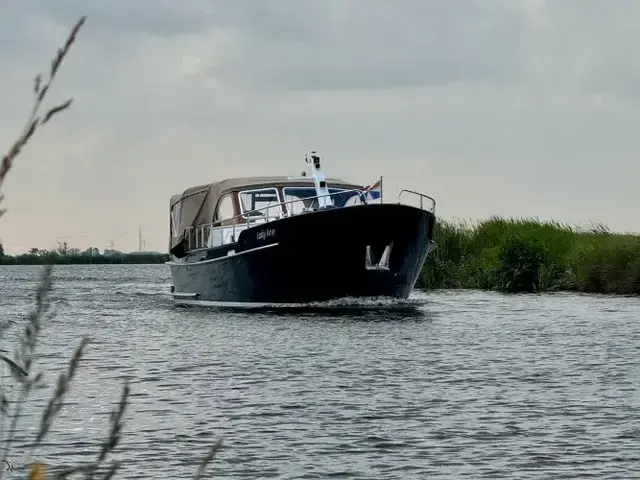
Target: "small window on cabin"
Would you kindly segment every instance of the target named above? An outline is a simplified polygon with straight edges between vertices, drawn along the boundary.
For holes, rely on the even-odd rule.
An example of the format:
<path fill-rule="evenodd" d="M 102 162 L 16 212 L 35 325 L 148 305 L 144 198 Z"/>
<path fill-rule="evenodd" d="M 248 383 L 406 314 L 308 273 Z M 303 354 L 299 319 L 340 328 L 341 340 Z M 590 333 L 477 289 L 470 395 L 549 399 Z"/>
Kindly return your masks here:
<path fill-rule="evenodd" d="M 280 217 L 281 213 L 280 200 L 277 189 L 273 188 L 266 188 L 239 192 L 238 197 L 242 213 L 245 217 L 254 219 L 259 218 L 269 220 Z"/>
<path fill-rule="evenodd" d="M 171 210 L 171 220 L 172 232 L 174 237 L 178 237 L 180 234 L 179 228 L 180 224 L 181 202 L 177 202 Z"/>
<path fill-rule="evenodd" d="M 233 201 L 231 194 L 227 194 L 219 201 L 216 213 L 215 221 L 218 221 L 230 219 L 235 216 Z"/>

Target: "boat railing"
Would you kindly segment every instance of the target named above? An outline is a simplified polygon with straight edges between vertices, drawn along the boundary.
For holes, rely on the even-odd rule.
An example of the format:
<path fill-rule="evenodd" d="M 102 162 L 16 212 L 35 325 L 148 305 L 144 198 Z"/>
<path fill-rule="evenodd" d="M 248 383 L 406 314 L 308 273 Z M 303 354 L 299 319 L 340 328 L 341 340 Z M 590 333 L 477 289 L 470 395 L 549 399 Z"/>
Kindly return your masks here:
<path fill-rule="evenodd" d="M 304 210 L 299 213 L 292 212 L 290 208 L 281 208 L 297 202 L 315 200 L 321 198 L 347 194 L 350 193 L 359 193 L 361 202 L 365 203 L 366 192 L 361 189 L 349 189 L 318 196 L 298 198 L 277 203 L 256 209 L 250 210 L 230 218 L 220 220 L 207 224 L 186 228 L 185 232 L 188 244 L 188 250 L 192 251 L 204 249 L 214 246 L 219 246 L 237 241 L 237 235 L 243 230 L 253 225 L 260 223 L 264 223 L 283 218 L 298 215 L 311 210 Z M 220 242 L 216 242 L 213 246 L 209 242 L 212 232 L 220 233 Z M 262 211 L 272 210 L 273 209 L 278 209 L 279 215 L 262 215 Z M 254 215 L 259 212 L 261 215 Z"/>
<path fill-rule="evenodd" d="M 417 197 L 419 204 L 419 208 L 422 210 L 426 210 L 434 214 L 435 214 L 436 201 L 434 198 L 416 191 L 406 189 L 402 189 L 398 195 L 398 204 L 403 203 L 403 197 L 411 196 L 415 199 Z M 429 204 L 425 209 L 425 203 Z M 416 206 L 412 204 L 408 205 Z"/>

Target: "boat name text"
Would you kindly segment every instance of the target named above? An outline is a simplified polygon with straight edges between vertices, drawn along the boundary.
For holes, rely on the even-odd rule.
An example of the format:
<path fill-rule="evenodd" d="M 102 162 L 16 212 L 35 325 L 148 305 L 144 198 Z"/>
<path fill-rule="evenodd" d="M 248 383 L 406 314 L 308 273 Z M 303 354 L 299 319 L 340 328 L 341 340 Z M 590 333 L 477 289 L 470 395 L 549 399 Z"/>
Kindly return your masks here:
<path fill-rule="evenodd" d="M 271 237 L 274 237 L 276 233 L 275 229 L 265 229 L 267 230 L 262 230 L 256 233 L 256 239 L 259 240 L 265 240 Z"/>

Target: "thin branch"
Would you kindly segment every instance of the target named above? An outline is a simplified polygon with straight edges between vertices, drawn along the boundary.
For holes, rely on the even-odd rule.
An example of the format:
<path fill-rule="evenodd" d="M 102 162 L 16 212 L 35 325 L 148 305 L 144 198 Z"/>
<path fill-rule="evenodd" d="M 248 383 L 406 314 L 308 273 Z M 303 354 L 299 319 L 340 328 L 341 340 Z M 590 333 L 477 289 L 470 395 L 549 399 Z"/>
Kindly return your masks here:
<path fill-rule="evenodd" d="M 220 449 L 222 445 L 222 441 L 220 438 L 211 448 L 208 453 L 203 459 L 194 477 L 194 480 L 200 480 L 204 474 L 206 468 L 213 460 L 216 454 Z"/>
<path fill-rule="evenodd" d="M 0 360 L 1 360 L 8 364 L 15 372 L 24 376 L 28 376 L 28 372 L 6 356 L 0 354 Z"/>
<path fill-rule="evenodd" d="M 120 441 L 123 424 L 122 420 L 127 406 L 130 389 L 128 382 L 125 382 L 119 403 L 115 411 L 111 412 L 111 428 L 108 436 L 102 444 L 100 452 L 96 460 L 84 465 L 71 467 L 62 469 L 52 477 L 56 480 L 60 480 L 65 479 L 74 474 L 84 473 L 86 479 L 91 479 L 96 472 L 102 465 L 106 459 L 109 453 L 113 451 Z M 104 478 L 108 479 L 115 475 L 120 465 L 119 462 L 113 462 L 105 474 Z"/>
<path fill-rule="evenodd" d="M 15 141 L 9 150 L 2 158 L 0 165 L 0 188 L 5 178 L 12 167 L 15 159 L 33 135 L 39 125 L 43 125 L 54 115 L 70 106 L 72 99 L 58 106 L 51 109 L 42 120 L 38 116 L 39 110 L 46 96 L 62 62 L 66 56 L 74 42 L 80 29 L 86 20 L 86 16 L 82 16 L 73 27 L 62 48 L 58 48 L 55 56 L 52 60 L 48 81 L 45 85 L 41 87 L 41 82 L 42 78 L 40 74 L 36 75 L 34 82 L 34 103 L 30 114 L 23 128 L 22 132 Z M 0 209 L 0 217 L 5 212 Z"/>
<path fill-rule="evenodd" d="M 13 376 L 22 387 L 13 415 L 8 439 L 4 438 L 4 423 L 0 424 L 0 438 L 4 443 L 1 464 L 11 465 L 7 459 L 16 430 L 22 407 L 32 387 L 42 380 L 42 372 L 32 377 L 31 372 L 39 333 L 45 320 L 49 319 L 53 315 L 50 296 L 52 289 L 52 265 L 46 265 L 36 293 L 36 309 L 29 315 L 20 344 L 17 362 L 4 355 L 0 355 L 0 360 L 10 365 Z M 58 48 L 56 54 L 52 60 L 47 82 L 43 84 L 41 74 L 36 75 L 33 81 L 34 102 L 29 116 L 20 134 L 6 154 L 0 158 L 0 188 L 17 157 L 39 127 L 47 123 L 56 115 L 69 108 L 73 102 L 72 98 L 49 109 L 41 119 L 39 115 L 40 108 L 64 59 L 77 38 L 77 34 L 86 21 L 86 17 L 82 15 L 72 28 L 62 48 Z M 65 478 L 75 473 L 85 473 L 90 479 L 120 442 L 123 426 L 123 418 L 127 406 L 130 389 L 128 382 L 125 382 L 119 404 L 111 416 L 111 429 L 103 444 L 96 460 L 86 465 L 64 469 L 56 474 L 54 478 Z M 39 431 L 32 447 L 37 446 L 48 433 L 56 416 L 60 411 L 78 367 L 88 341 L 85 337 L 77 348 L 66 372 L 60 375 L 54 394 L 43 413 Z M 200 480 L 222 445 L 222 441 L 218 440 L 203 459 L 194 478 Z M 33 480 L 45 477 L 45 465 L 35 462 L 29 476 Z M 119 462 L 112 462 L 104 473 L 103 480 L 110 480 L 118 470 Z M 4 394 L 0 398 L 1 421 L 5 419 L 8 408 L 8 402 Z M 4 199 L 4 195 L 0 191 L 0 205 Z M 7 210 L 0 208 L 0 218 Z M 0 468 L 0 480 L 4 477 Z"/>
<path fill-rule="evenodd" d="M 128 398 L 130 391 L 128 381 L 125 381 L 119 404 L 116 410 L 111 415 L 111 429 L 108 437 L 103 444 L 101 451 L 96 463 L 100 463 L 105 460 L 107 456 L 119 443 L 123 426 L 122 420 L 128 403 Z"/>
<path fill-rule="evenodd" d="M 73 101 L 72 97 L 65 102 L 61 104 L 51 108 L 45 115 L 42 121 L 41 120 L 41 124 L 45 124 L 46 123 L 55 115 L 65 110 L 70 107 Z"/>
<path fill-rule="evenodd" d="M 50 295 L 53 285 L 51 265 L 45 265 L 40 283 L 36 291 L 36 306 L 29 316 L 29 320 L 24 330 L 23 336 L 20 340 L 20 351 L 17 359 L 23 366 L 24 371 L 30 374 L 37 343 L 37 339 L 44 319 L 48 317 L 51 302 Z M 16 402 L 9 428 L 8 437 L 4 439 L 4 420 L 0 425 L 0 437 L 3 441 L 1 463 L 6 462 L 14 439 L 18 421 L 21 415 L 22 408 L 33 386 L 42 379 L 42 375 L 38 374 L 35 378 L 31 379 L 16 373 L 12 370 L 13 377 L 21 386 L 20 394 Z M 4 473 L 0 470 L 0 480 Z"/>
<path fill-rule="evenodd" d="M 64 373 L 60 374 L 55 392 L 53 396 L 50 400 L 43 414 L 39 430 L 34 445 L 37 446 L 42 439 L 47 435 L 55 418 L 62 408 L 64 399 L 69 390 L 71 382 L 75 375 L 76 371 L 89 340 L 85 337 L 77 348 L 71 360 L 66 374 Z"/>

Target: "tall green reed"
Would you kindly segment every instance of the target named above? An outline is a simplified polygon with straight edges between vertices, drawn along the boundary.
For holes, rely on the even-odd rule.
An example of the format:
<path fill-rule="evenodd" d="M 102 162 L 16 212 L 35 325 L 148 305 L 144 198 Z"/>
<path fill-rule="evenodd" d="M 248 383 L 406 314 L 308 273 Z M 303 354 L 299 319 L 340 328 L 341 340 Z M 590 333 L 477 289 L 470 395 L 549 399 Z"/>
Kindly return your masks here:
<path fill-rule="evenodd" d="M 640 294 L 640 235 L 614 234 L 600 224 L 589 230 L 582 230 L 557 222 L 528 219 L 509 219 L 493 217 L 474 225 L 442 221 L 437 222 L 435 238 L 439 248 L 428 258 L 423 271 L 420 286 L 428 288 L 475 288 L 509 292 L 537 292 L 557 290 L 569 290 L 599 293 Z"/>

